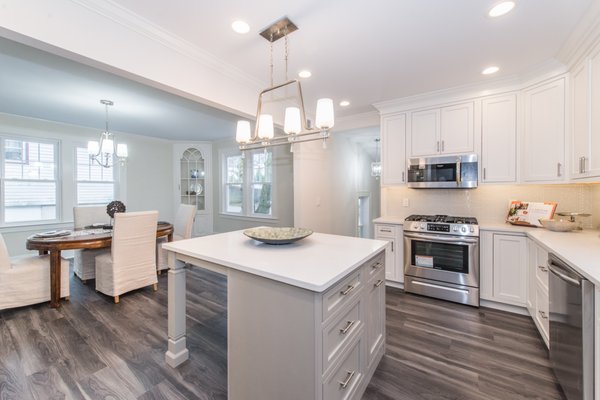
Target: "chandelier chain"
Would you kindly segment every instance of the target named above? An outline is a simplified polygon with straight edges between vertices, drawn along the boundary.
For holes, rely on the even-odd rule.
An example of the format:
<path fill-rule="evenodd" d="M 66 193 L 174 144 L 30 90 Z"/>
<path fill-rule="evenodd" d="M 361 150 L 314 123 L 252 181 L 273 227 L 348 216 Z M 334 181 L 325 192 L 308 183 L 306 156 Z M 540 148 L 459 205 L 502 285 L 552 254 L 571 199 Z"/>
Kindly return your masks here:
<path fill-rule="evenodd" d="M 273 76 L 274 69 L 273 58 L 273 35 L 271 32 L 270 51 L 270 85 L 271 87 L 274 85 Z"/>
<path fill-rule="evenodd" d="M 288 34 L 287 29 L 286 27 L 284 35 L 285 43 L 285 82 L 289 81 L 288 80 L 288 57 L 289 53 L 288 46 Z"/>

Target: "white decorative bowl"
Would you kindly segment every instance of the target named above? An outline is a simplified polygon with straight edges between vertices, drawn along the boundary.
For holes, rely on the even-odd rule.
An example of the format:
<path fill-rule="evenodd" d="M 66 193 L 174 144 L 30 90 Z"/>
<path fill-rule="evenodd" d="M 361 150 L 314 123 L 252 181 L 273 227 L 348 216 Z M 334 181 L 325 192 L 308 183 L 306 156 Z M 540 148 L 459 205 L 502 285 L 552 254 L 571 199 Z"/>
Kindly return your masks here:
<path fill-rule="evenodd" d="M 566 232 L 574 230 L 578 227 L 577 223 L 566 219 L 552 219 L 540 218 L 539 221 L 542 225 L 544 227 L 552 231 L 562 232 Z"/>

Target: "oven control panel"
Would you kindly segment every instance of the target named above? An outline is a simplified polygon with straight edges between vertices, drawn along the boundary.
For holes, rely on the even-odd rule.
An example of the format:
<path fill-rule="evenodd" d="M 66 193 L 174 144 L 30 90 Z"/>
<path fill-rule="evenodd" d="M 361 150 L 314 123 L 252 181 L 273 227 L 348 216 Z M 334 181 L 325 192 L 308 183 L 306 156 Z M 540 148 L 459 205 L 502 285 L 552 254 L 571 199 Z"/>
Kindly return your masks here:
<path fill-rule="evenodd" d="M 470 236 L 479 237 L 479 229 L 478 225 L 472 224 L 453 224 L 435 223 L 415 222 L 406 223 L 404 230 L 407 231 L 427 233 L 426 232 L 459 236 Z"/>
<path fill-rule="evenodd" d="M 434 232 L 450 232 L 450 225 L 448 224 L 442 224 L 428 223 L 427 226 L 427 231 Z"/>

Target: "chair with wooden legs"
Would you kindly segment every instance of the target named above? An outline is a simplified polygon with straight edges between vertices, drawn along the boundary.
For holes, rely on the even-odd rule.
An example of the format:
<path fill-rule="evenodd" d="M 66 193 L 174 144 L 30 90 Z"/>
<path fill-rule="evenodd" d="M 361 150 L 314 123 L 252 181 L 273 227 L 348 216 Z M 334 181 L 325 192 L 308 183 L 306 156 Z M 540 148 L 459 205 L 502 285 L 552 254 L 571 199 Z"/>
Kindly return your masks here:
<path fill-rule="evenodd" d="M 148 211 L 144 212 L 116 213 L 114 217 L 113 234 L 110 253 L 96 256 L 96 290 L 114 298 L 114 303 L 119 303 L 120 295 L 136 289 L 151 285 L 157 290 L 156 261 L 156 254 L 155 250 L 158 211 Z"/>

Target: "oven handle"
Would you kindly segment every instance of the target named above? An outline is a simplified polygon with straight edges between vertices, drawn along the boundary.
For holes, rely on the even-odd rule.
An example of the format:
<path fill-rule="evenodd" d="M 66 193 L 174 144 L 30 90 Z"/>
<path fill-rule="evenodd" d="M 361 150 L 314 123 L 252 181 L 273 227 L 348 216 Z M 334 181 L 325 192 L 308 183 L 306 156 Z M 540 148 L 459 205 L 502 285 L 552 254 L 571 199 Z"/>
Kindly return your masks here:
<path fill-rule="evenodd" d="M 460 156 L 456 164 L 456 181 L 457 185 L 460 185 L 462 180 L 461 161 Z"/>
<path fill-rule="evenodd" d="M 404 233 L 404 238 L 426 240 L 459 244 L 465 244 L 470 245 L 477 244 L 480 240 L 477 238 L 453 238 L 440 235 L 432 235 L 413 233 L 407 234 L 409 233 Z"/>

